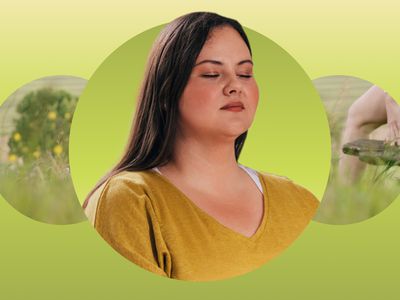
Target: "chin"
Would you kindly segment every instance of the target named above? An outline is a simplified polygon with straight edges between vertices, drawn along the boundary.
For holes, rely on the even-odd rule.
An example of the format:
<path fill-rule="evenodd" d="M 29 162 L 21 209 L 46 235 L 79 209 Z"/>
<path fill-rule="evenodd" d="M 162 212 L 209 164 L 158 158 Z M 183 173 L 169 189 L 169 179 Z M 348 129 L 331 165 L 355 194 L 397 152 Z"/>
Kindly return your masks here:
<path fill-rule="evenodd" d="M 243 120 L 242 119 L 239 123 L 236 119 L 236 121 L 226 122 L 222 122 L 214 123 L 214 125 L 213 126 L 208 128 L 210 134 L 215 135 L 233 140 L 234 140 L 249 129 L 251 123 Z M 218 128 L 217 130 L 215 129 Z"/>
<path fill-rule="evenodd" d="M 233 130 L 225 131 L 224 134 L 225 136 L 230 138 L 234 140 L 240 136 L 242 134 L 248 130 L 248 127 L 246 127 L 242 128 Z"/>
<path fill-rule="evenodd" d="M 241 123 L 234 124 L 233 123 L 231 127 L 230 125 L 229 131 L 234 135 L 239 136 L 245 132 L 250 128 L 251 122 L 250 124 L 247 122 L 239 122 Z"/>

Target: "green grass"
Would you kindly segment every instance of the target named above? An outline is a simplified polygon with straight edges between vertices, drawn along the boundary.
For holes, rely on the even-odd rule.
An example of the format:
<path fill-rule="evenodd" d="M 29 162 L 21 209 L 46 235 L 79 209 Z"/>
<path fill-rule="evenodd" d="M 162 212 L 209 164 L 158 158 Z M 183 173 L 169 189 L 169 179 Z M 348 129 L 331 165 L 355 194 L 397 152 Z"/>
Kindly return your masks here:
<path fill-rule="evenodd" d="M 47 223 L 56 224 L 67 224 L 76 223 L 85 220 L 86 218 L 77 198 L 68 169 L 68 165 L 60 159 L 56 159 L 50 155 L 34 162 L 21 165 L 13 164 L 4 164 L 0 165 L 0 192 L 5 199 L 16 209 L 23 214 L 33 219 Z"/>
<path fill-rule="evenodd" d="M 359 222 L 375 216 L 391 204 L 400 192 L 400 187 L 397 167 L 393 167 L 389 169 L 385 169 L 385 167 L 368 166 L 364 172 L 362 178 L 357 182 L 350 185 L 342 183 L 337 174 L 337 163 L 332 169 L 327 187 L 322 202 L 313 220 L 331 224 L 347 224 Z"/>
<path fill-rule="evenodd" d="M 327 112 L 328 121 L 330 126 L 332 154 L 330 178 L 321 203 L 314 220 L 325 223 L 334 224 L 348 224 L 362 221 L 375 216 L 391 204 L 398 195 L 400 191 L 400 179 L 399 167 L 395 166 L 379 166 L 367 165 L 361 176 L 357 182 L 352 184 L 343 184 L 341 179 L 338 174 L 338 170 L 339 156 L 341 152 L 341 138 L 347 116 L 347 112 L 352 103 L 368 89 L 371 85 L 370 83 L 356 78 L 344 76 L 333 76 L 319 79 L 314 81 L 316 87 L 319 92 Z"/>

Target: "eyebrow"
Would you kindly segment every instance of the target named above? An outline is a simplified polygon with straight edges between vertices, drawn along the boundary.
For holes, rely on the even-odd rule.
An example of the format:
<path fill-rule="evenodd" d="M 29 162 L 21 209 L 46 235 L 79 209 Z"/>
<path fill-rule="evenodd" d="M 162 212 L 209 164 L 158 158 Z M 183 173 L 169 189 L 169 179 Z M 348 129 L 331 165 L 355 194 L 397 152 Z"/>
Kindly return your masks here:
<path fill-rule="evenodd" d="M 206 59 L 206 60 L 201 61 L 194 65 L 197 66 L 205 63 L 209 63 L 217 65 L 223 65 L 223 63 L 221 61 L 213 60 Z M 252 60 L 248 59 L 240 61 L 237 65 L 241 65 L 246 63 L 250 63 L 252 66 L 253 64 Z"/>

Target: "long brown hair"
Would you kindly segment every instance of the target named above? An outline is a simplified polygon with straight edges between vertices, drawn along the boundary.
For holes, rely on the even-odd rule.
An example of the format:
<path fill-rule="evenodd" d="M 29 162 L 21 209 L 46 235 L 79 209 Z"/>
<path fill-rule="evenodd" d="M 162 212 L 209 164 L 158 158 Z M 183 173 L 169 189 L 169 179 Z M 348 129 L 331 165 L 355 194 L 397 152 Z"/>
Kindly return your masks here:
<path fill-rule="evenodd" d="M 247 36 L 242 27 L 237 21 L 214 13 L 206 12 L 194 12 L 180 17 L 168 24 L 162 31 L 153 45 L 148 61 L 138 100 L 136 111 L 128 143 L 121 159 L 111 170 L 107 175 L 102 178 L 88 196 L 83 206 L 85 208 L 92 193 L 110 177 L 122 171 L 141 171 L 166 164 L 172 157 L 179 112 L 178 108 L 179 100 L 187 83 L 198 56 L 211 31 L 217 27 L 230 26 L 238 32 L 246 44 L 251 54 L 251 48 Z M 247 135 L 247 130 L 235 140 L 234 148 L 236 160 L 238 159 Z"/>

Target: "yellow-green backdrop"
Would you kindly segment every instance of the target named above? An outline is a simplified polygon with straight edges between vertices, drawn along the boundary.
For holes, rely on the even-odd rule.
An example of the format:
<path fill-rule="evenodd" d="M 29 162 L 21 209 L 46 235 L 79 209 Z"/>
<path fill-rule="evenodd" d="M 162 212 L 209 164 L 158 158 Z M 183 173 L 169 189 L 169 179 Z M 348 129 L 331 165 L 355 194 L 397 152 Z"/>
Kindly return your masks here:
<path fill-rule="evenodd" d="M 0 103 L 17 88 L 32 80 L 48 75 L 71 75 L 88 78 L 111 52 L 130 38 L 150 28 L 167 22 L 179 15 L 196 10 L 214 11 L 240 20 L 242 24 L 270 38 L 290 53 L 312 79 L 329 75 L 349 75 L 359 77 L 379 85 L 396 99 L 400 99 L 400 86 L 398 81 L 400 70 L 400 43 L 397 39 L 400 32 L 400 3 L 394 0 L 370 1 L 270 1 L 125 1 L 82 1 L 72 0 L 61 3 L 55 1 L 3 0 L 0 5 Z M 313 222 L 301 237 L 283 254 L 262 268 L 245 276 L 225 281 L 206 283 L 192 283 L 163 279 L 139 269 L 114 252 L 93 230 L 87 222 L 64 226 L 52 226 L 34 221 L 15 211 L 7 202 L 0 198 L 0 299 L 64 299 L 79 298 L 102 299 L 156 299 L 217 298 L 241 299 L 246 298 L 295 299 L 394 299 L 399 295 L 400 240 L 398 232 L 400 227 L 400 201 L 396 201 L 381 214 L 365 222 L 346 226 L 330 226 Z"/>

